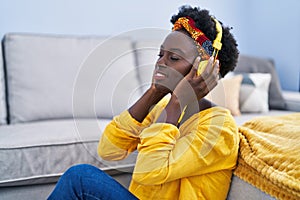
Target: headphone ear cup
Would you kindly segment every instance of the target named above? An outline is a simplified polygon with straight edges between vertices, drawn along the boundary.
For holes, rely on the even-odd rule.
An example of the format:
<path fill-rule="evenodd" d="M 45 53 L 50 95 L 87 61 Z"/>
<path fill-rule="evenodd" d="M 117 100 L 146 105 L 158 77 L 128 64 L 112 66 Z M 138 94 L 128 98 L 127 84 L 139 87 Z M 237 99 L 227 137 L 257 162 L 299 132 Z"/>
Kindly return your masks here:
<path fill-rule="evenodd" d="M 201 73 L 202 74 L 206 67 L 208 62 L 208 60 L 202 60 L 204 61 L 200 61 L 197 71 L 197 72 L 198 77 Z"/>

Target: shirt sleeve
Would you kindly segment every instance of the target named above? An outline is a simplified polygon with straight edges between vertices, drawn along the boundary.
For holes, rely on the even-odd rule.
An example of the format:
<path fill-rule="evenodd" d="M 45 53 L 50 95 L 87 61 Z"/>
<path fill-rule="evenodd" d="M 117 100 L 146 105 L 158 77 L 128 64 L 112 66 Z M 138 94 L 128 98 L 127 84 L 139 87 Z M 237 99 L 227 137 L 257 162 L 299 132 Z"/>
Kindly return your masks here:
<path fill-rule="evenodd" d="M 118 116 L 114 117 L 112 121 L 107 125 L 101 137 L 99 142 L 97 151 L 99 156 L 106 160 L 120 160 L 126 158 L 132 151 L 136 150 L 137 146 L 141 139 L 139 138 L 141 131 L 147 127 L 155 121 L 161 111 L 166 104 L 168 99 L 164 99 L 151 110 L 142 123 L 139 122 L 133 118 L 130 114 L 128 110 L 124 111 Z"/>
<path fill-rule="evenodd" d="M 238 148 L 238 137 L 237 128 L 233 119 L 228 116 L 231 114 L 221 114 L 212 112 L 205 115 L 201 115 L 184 127 L 189 130 L 185 135 L 181 135 L 184 131 L 173 125 L 161 123 L 153 124 L 142 131 L 140 135 L 141 142 L 138 146 L 139 153 L 133 176 L 133 181 L 146 185 L 151 185 L 160 184 L 186 177 L 204 174 L 226 169 L 233 169 L 236 163 Z"/>
<path fill-rule="evenodd" d="M 139 141 L 139 133 L 143 126 L 143 124 L 133 119 L 127 110 L 123 112 L 118 116 L 114 117 L 114 118 L 106 127 L 100 139 L 98 146 L 98 153 L 103 159 L 108 160 L 120 160 L 126 158 L 129 154 L 135 150 Z"/>

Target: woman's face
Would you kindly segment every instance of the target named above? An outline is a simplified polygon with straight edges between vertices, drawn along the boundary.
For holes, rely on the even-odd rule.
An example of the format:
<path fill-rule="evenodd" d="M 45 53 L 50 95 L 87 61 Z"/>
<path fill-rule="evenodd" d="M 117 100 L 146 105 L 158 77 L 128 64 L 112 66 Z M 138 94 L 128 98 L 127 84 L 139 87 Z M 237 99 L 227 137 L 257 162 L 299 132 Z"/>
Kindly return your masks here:
<path fill-rule="evenodd" d="M 196 46 L 192 38 L 183 33 L 178 31 L 174 31 L 169 34 L 166 38 L 161 46 L 158 59 L 156 63 L 156 67 L 154 72 L 153 79 L 156 87 L 167 92 L 172 92 L 181 79 L 190 72 L 192 66 L 194 61 L 198 54 Z"/>

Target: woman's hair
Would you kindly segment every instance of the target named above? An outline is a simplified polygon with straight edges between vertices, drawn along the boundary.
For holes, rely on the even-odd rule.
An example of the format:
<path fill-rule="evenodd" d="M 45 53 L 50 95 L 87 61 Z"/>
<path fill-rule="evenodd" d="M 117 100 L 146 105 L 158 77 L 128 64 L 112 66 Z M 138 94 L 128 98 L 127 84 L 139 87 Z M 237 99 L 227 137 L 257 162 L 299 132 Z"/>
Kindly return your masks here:
<path fill-rule="evenodd" d="M 216 31 L 215 22 L 211 19 L 211 15 L 209 15 L 209 11 L 204 9 L 200 9 L 199 7 L 192 8 L 191 6 L 186 5 L 179 8 L 179 12 L 177 15 L 173 15 L 170 21 L 173 25 L 180 17 L 188 17 L 192 18 L 195 22 L 195 26 L 199 29 L 213 42 L 216 37 L 217 32 Z M 223 78 L 229 71 L 233 71 L 236 65 L 239 53 L 236 41 L 233 36 L 230 32 L 230 28 L 223 26 L 222 22 L 219 21 L 222 26 L 223 32 L 221 41 L 222 45 L 222 49 L 219 51 L 218 58 L 220 62 L 220 73 Z"/>

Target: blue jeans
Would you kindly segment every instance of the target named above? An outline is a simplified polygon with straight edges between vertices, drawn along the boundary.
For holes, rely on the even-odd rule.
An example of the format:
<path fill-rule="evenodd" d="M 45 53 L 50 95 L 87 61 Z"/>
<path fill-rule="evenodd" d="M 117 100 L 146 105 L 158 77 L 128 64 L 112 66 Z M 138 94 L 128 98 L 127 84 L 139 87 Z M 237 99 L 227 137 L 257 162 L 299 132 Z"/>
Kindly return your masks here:
<path fill-rule="evenodd" d="M 104 172 L 97 168 L 91 165 L 83 164 L 79 164 L 81 165 L 76 165 L 70 168 L 62 175 L 53 191 L 48 198 L 50 200 L 69 200 L 73 199 L 100 200 L 125 200 L 138 199 L 118 182 Z"/>

